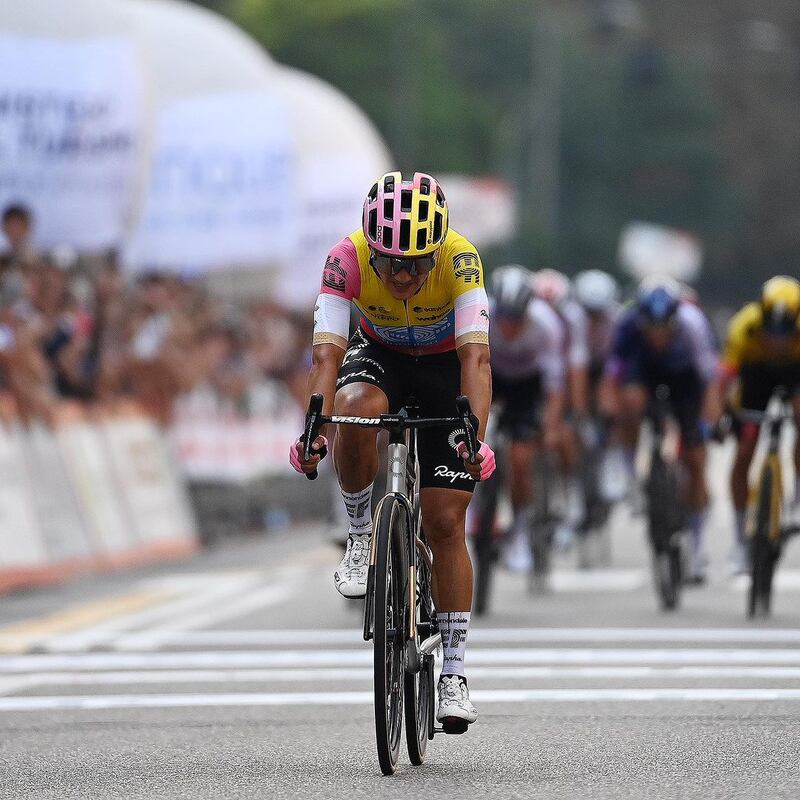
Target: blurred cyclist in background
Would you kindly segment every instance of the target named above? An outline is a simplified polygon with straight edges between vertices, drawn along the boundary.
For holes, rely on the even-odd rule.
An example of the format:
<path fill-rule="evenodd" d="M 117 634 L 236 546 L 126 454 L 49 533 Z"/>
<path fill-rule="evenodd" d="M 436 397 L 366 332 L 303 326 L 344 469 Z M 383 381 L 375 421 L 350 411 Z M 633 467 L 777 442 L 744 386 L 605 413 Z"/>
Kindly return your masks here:
<path fill-rule="evenodd" d="M 534 297 L 530 271 L 517 264 L 494 269 L 490 282 L 490 313 L 493 320 L 490 335 L 493 393 L 493 402 L 499 405 L 498 432 L 505 433 L 509 439 L 507 480 L 513 513 L 512 527 L 505 551 L 505 565 L 513 571 L 526 572 L 532 568 L 529 528 L 532 515 L 532 467 L 539 438 L 546 448 L 553 449 L 559 445 L 564 401 L 565 371 L 563 356 L 563 332 L 560 320 L 548 304 Z"/>
<path fill-rule="evenodd" d="M 723 356 L 723 384 L 726 391 L 738 375 L 739 387 L 733 406 L 744 409 L 764 411 L 775 389 L 781 385 L 788 391 L 794 409 L 796 426 L 800 421 L 800 284 L 795 278 L 777 275 L 763 285 L 760 300 L 747 304 L 734 316 L 729 325 Z M 736 532 L 731 568 L 735 574 L 746 570 L 745 512 L 748 498 L 748 472 L 758 440 L 759 426 L 752 422 L 737 422 L 735 426 L 738 441 L 735 459 L 731 474 L 731 490 L 735 512 Z M 800 435 L 795 442 L 795 494 L 788 514 L 792 523 L 800 523 Z"/>
<path fill-rule="evenodd" d="M 588 450 L 601 450 L 600 460 L 602 467 L 597 475 L 599 496 L 606 502 L 621 500 L 625 493 L 628 485 L 624 464 L 620 464 L 620 457 L 613 459 L 614 452 L 607 449 L 607 422 L 600 410 L 600 386 L 611 351 L 615 328 L 622 311 L 619 288 L 616 280 L 609 273 L 595 269 L 579 272 L 573 282 L 574 299 L 580 304 L 586 314 L 588 326 L 589 368 L 589 405 L 590 415 L 582 428 L 583 446 Z"/>
<path fill-rule="evenodd" d="M 566 275 L 553 269 L 543 269 L 535 273 L 533 281 L 534 292 L 537 297 L 549 304 L 561 320 L 565 334 L 563 354 L 567 372 L 566 415 L 559 446 L 559 454 L 564 481 L 565 513 L 555 532 L 554 545 L 560 549 L 568 549 L 575 540 L 575 535 L 585 516 L 585 501 L 582 476 L 579 468 L 582 446 L 580 432 L 588 420 L 589 408 L 589 365 L 588 326 L 587 316 L 580 304 L 570 297 L 570 283 Z"/>
<path fill-rule="evenodd" d="M 689 489 L 687 501 L 692 542 L 691 553 L 690 578 L 699 584 L 705 580 L 706 562 L 703 537 L 708 499 L 705 471 L 706 457 L 706 442 L 719 413 L 720 401 L 717 354 L 714 336 L 709 322 L 699 307 L 683 300 L 680 285 L 670 278 L 652 277 L 641 282 L 634 305 L 621 318 L 617 327 L 602 390 L 604 412 L 616 418 L 620 438 L 625 448 L 631 477 L 640 425 L 657 388 L 664 384 L 669 390 L 669 405 L 680 427 L 682 442 L 681 455 L 689 474 Z"/>

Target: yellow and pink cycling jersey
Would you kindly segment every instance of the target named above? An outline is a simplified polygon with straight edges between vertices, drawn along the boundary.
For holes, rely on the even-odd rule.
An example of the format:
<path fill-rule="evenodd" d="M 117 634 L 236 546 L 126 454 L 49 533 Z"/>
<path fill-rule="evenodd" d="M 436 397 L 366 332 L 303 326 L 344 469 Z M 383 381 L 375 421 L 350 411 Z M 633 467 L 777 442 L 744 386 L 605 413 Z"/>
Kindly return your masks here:
<path fill-rule="evenodd" d="M 341 241 L 330 251 L 324 267 L 321 288 L 314 314 L 314 345 L 332 343 L 346 349 L 349 331 L 351 302 L 361 313 L 361 328 L 369 338 L 391 349 L 418 355 L 446 352 L 468 343 L 488 344 L 489 319 L 487 295 L 484 288 L 482 265 L 475 246 L 451 228 L 437 254 L 437 263 L 415 296 L 406 301 L 394 299 L 370 264 L 370 250 L 363 232 L 359 229 Z"/>

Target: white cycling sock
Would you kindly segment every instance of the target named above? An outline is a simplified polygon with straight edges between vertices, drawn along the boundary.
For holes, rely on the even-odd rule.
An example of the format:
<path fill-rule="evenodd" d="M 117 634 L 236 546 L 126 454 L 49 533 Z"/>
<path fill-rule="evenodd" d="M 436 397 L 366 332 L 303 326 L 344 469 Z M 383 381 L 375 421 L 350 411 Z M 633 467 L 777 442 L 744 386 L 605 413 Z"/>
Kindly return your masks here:
<path fill-rule="evenodd" d="M 513 513 L 512 532 L 512 536 L 523 538 L 528 536 L 529 527 L 531 523 L 533 509 L 532 505 L 529 504 L 522 507 L 514 509 Z"/>
<path fill-rule="evenodd" d="M 367 487 L 359 491 L 352 493 L 341 490 L 342 495 L 349 522 L 349 534 L 372 534 L 372 525 L 371 502 L 373 483 L 370 483 Z"/>
<path fill-rule="evenodd" d="M 464 663 L 466 644 L 470 621 L 470 611 L 462 612 L 437 612 L 437 622 L 441 634 L 444 659 L 442 670 L 442 675 L 458 675 L 465 678 Z"/>

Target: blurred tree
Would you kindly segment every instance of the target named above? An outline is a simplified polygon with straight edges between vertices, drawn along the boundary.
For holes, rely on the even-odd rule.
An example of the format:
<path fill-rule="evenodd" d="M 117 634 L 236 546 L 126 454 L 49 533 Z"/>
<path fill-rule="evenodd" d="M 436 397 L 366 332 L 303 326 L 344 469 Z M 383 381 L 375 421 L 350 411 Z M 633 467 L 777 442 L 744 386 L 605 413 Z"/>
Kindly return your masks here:
<path fill-rule="evenodd" d="M 313 72 L 342 89 L 369 114 L 388 142 L 399 168 L 475 174 L 500 173 L 510 178 L 519 191 L 522 207 L 518 240 L 485 260 L 513 258 L 536 266 L 548 261 L 573 271 L 592 266 L 615 267 L 619 228 L 633 218 L 690 228 L 708 240 L 717 235 L 726 191 L 715 146 L 717 120 L 705 84 L 687 65 L 631 35 L 624 39 L 586 27 L 587 14 L 563 15 L 566 5 L 545 0 L 346 0 L 203 0 L 203 4 L 230 16 L 260 41 L 278 61 Z"/>

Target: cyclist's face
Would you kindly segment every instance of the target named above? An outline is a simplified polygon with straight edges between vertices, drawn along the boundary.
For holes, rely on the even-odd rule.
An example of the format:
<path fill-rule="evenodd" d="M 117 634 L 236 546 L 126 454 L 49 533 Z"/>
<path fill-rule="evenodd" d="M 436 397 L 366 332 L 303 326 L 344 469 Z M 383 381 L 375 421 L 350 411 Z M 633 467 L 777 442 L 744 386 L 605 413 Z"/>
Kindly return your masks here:
<path fill-rule="evenodd" d="M 648 342 L 655 350 L 661 350 L 666 349 L 672 340 L 674 329 L 671 324 L 648 324 L 644 326 L 644 332 Z"/>
<path fill-rule="evenodd" d="M 787 335 L 771 334 L 764 332 L 764 343 L 771 353 L 781 356 L 787 353 L 792 349 L 795 340 L 792 335 Z"/>
<path fill-rule="evenodd" d="M 428 278 L 428 273 L 422 273 L 412 276 L 407 270 L 403 270 L 395 274 L 386 274 L 378 273 L 382 282 L 394 299 L 403 300 L 407 300 L 414 296 L 420 289 Z"/>

